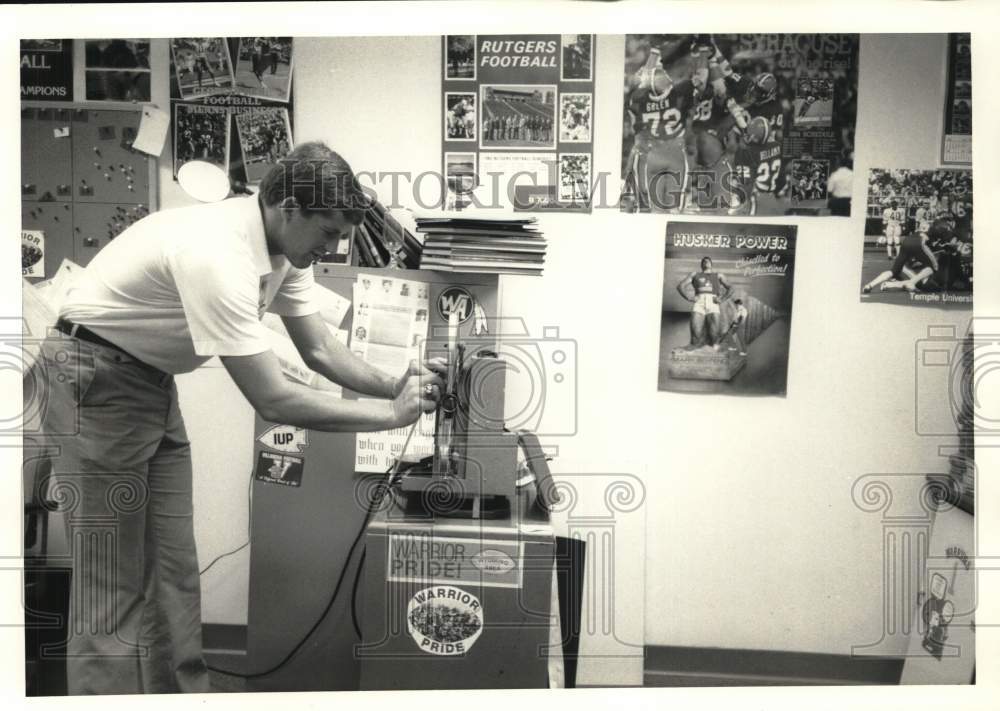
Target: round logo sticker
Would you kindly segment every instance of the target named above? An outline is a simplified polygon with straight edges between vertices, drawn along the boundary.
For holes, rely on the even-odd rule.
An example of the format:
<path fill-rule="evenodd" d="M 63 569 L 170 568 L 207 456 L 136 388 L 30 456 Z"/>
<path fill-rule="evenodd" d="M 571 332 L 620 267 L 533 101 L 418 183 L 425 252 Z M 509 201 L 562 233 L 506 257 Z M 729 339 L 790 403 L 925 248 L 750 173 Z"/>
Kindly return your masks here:
<path fill-rule="evenodd" d="M 407 606 L 407 624 L 408 632 L 421 650 L 433 654 L 447 656 L 462 655 L 470 649 L 479 637 L 483 628 L 483 613 L 481 604 L 477 597 L 457 587 L 441 585 L 425 588 L 414 594 Z"/>
<path fill-rule="evenodd" d="M 441 292 L 437 300 L 438 311 L 443 320 L 447 322 L 452 311 L 458 313 L 460 323 L 464 323 L 473 315 L 474 301 L 473 297 L 468 290 L 460 286 L 451 286 Z"/>
<path fill-rule="evenodd" d="M 471 558 L 471 564 L 480 571 L 487 574 L 500 575 L 510 572 L 515 566 L 514 560 L 506 553 L 502 551 L 494 549 L 484 549 Z"/>

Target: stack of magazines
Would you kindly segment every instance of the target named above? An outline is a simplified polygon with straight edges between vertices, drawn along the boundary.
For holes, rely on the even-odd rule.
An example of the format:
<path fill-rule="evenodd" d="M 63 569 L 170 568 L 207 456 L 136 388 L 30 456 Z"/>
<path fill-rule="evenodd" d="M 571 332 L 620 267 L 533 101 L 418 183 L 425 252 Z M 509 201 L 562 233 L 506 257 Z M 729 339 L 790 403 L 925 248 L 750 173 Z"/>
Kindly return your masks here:
<path fill-rule="evenodd" d="M 482 219 L 439 217 L 427 217 L 416 219 L 416 230 L 424 236 L 420 265 L 421 269 L 455 272 L 512 274 L 540 276 L 543 270 L 546 247 L 545 237 L 536 229 L 535 219 Z"/>

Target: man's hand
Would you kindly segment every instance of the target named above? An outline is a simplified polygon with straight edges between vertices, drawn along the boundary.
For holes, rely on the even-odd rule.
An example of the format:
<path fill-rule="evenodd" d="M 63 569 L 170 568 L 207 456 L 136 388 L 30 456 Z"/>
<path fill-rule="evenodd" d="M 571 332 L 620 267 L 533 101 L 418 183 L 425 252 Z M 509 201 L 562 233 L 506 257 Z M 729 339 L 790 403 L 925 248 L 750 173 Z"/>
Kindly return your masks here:
<path fill-rule="evenodd" d="M 421 376 L 429 373 L 438 375 L 442 380 L 441 386 L 439 390 L 439 394 L 443 392 L 443 380 L 447 375 L 447 362 L 442 358 L 434 358 L 424 361 L 423 366 L 415 360 L 411 360 L 408 369 L 393 385 L 390 397 L 394 399 L 403 391 L 409 379 L 414 376 Z"/>
<path fill-rule="evenodd" d="M 446 365 L 442 359 L 427 360 L 423 366 L 412 360 L 409 369 L 394 385 L 392 407 L 397 426 L 401 427 L 414 423 L 423 413 L 433 411 L 437 406 L 445 387 L 442 374 L 446 373 Z"/>

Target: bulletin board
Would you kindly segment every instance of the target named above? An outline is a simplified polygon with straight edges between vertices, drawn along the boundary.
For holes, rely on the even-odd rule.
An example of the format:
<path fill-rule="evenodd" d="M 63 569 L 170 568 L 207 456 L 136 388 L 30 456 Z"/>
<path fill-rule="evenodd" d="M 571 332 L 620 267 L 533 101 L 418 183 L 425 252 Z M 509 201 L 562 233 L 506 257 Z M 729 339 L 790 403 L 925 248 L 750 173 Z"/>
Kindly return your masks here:
<path fill-rule="evenodd" d="M 41 233 L 45 252 L 26 277 L 33 280 L 53 276 L 64 258 L 85 266 L 99 250 L 134 222 L 155 210 L 156 180 L 155 159 L 131 148 L 140 124 L 140 109 L 96 109 L 74 103 L 38 105 L 24 103 L 21 110 L 21 198 L 22 232 Z"/>

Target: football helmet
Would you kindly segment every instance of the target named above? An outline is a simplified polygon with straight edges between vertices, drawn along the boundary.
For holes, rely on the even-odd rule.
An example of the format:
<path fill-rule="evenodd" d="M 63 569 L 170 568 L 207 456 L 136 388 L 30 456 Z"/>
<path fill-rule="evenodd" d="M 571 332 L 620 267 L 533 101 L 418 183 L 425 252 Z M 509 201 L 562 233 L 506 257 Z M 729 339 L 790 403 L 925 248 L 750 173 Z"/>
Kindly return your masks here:
<path fill-rule="evenodd" d="M 769 126 L 767 120 L 763 117 L 759 116 L 751 119 L 744 133 L 747 144 L 762 144 L 766 142 L 769 136 Z"/>
<path fill-rule="evenodd" d="M 765 72 L 756 77 L 750 90 L 750 96 L 752 104 L 762 104 L 771 101 L 776 97 L 778 86 L 777 78 L 771 73 Z"/>

